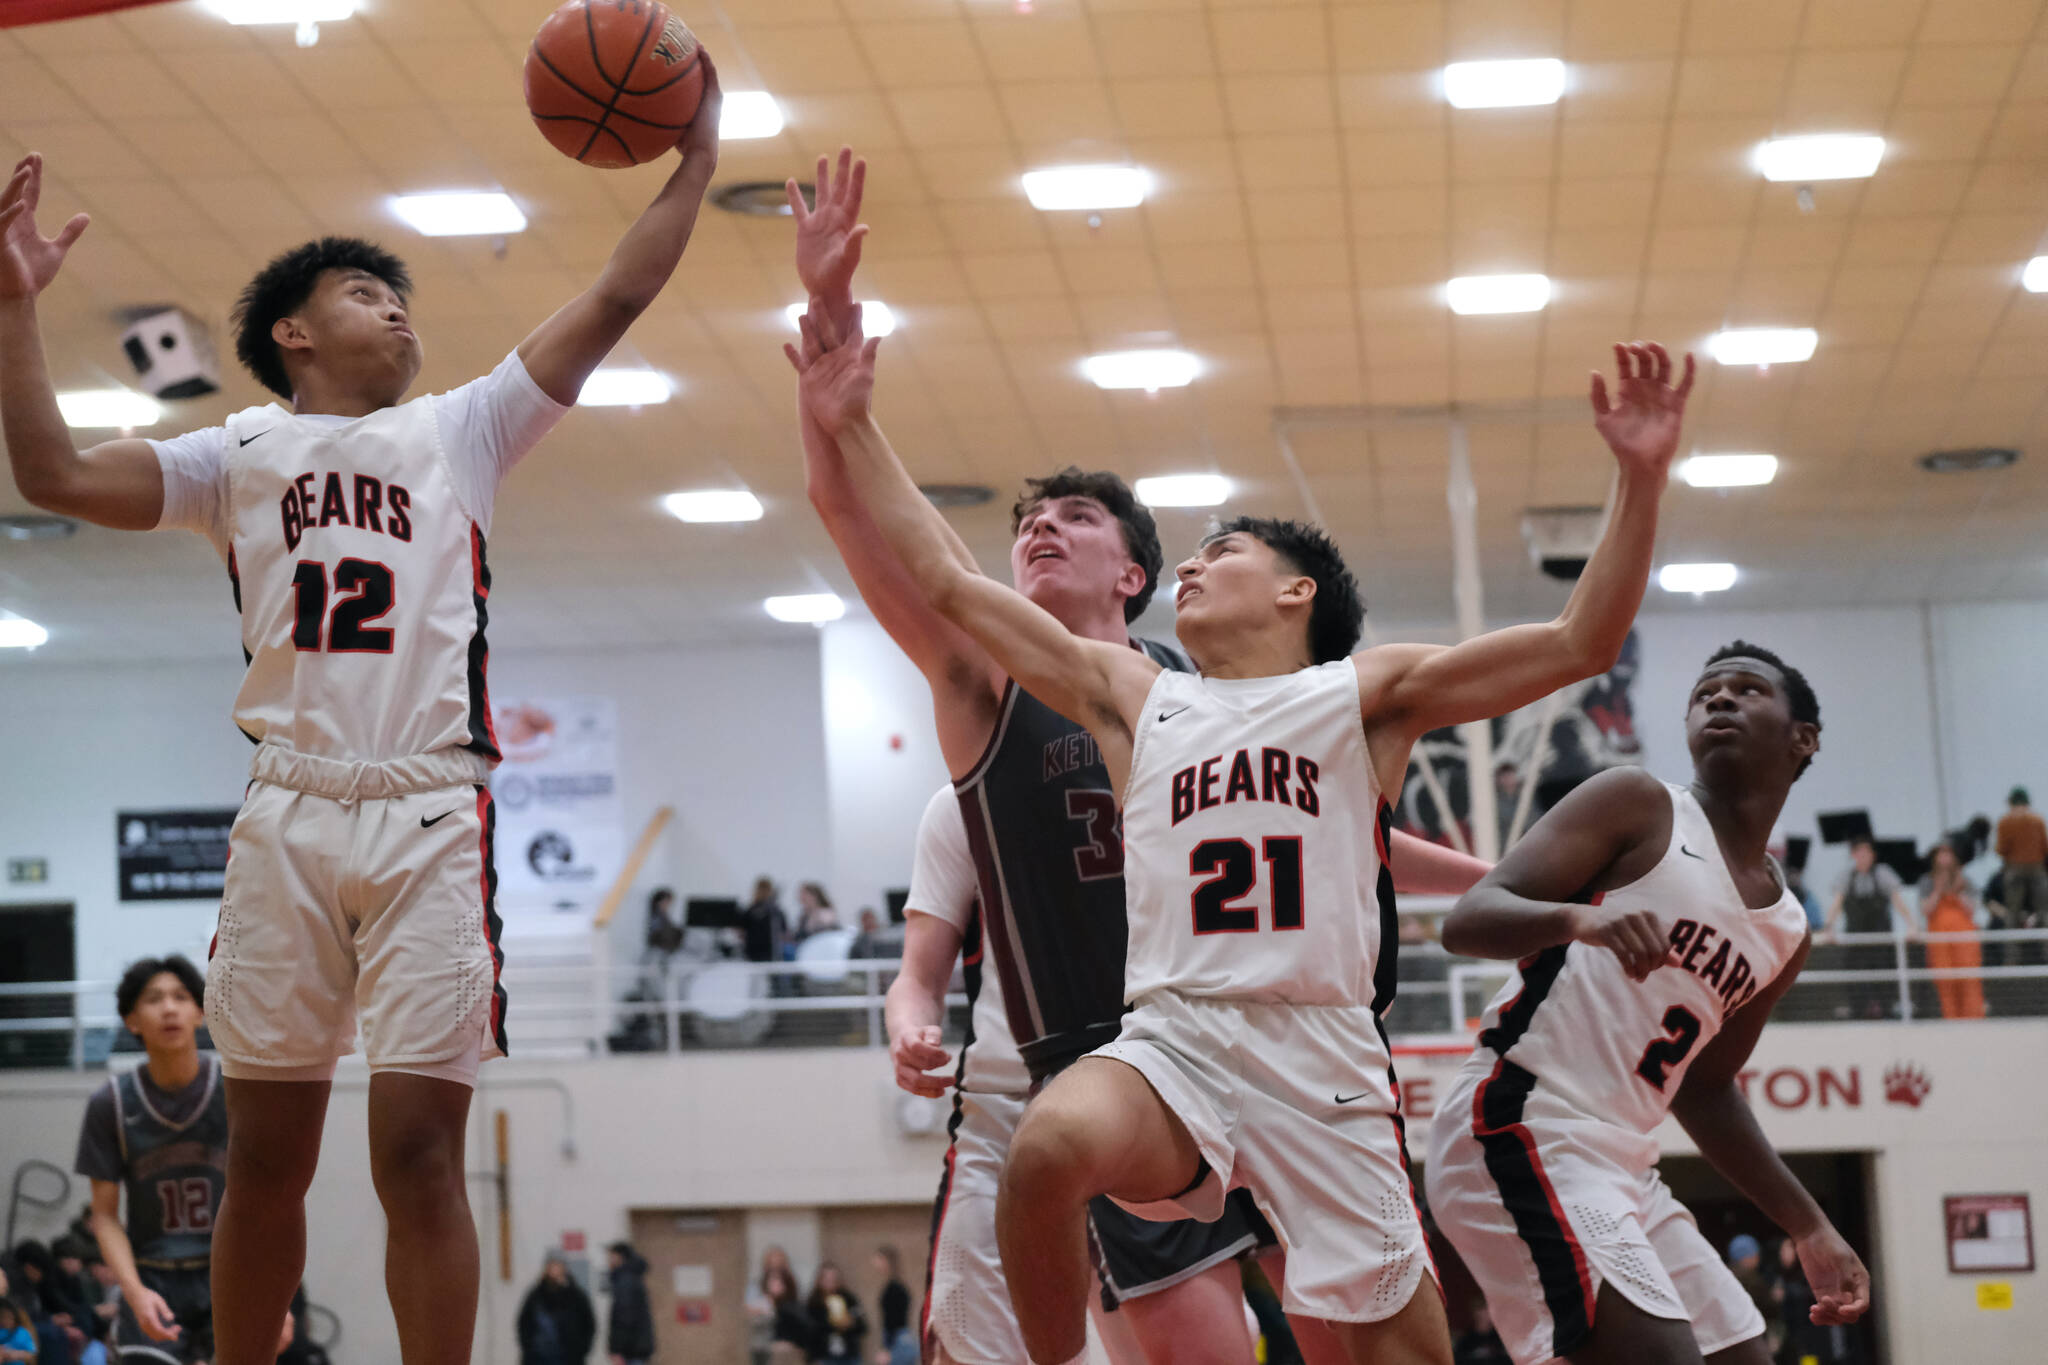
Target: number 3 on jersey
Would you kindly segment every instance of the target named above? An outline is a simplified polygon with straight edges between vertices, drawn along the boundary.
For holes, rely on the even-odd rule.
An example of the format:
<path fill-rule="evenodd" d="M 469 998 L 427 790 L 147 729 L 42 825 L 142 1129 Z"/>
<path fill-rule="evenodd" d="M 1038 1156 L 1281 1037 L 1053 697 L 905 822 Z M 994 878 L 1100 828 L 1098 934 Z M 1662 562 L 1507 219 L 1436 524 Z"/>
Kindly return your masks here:
<path fill-rule="evenodd" d="M 1190 874 L 1209 878 L 1192 892 L 1193 930 L 1196 935 L 1219 933 L 1251 933 L 1260 930 L 1260 913 L 1257 906 L 1232 904 L 1252 891 L 1258 875 L 1253 846 L 1241 838 L 1205 840 L 1190 853 Z M 1298 930 L 1304 928 L 1304 904 L 1301 837 L 1295 836 L 1264 838 L 1261 851 L 1268 868 L 1271 893 L 1272 927 L 1276 930 Z"/>
<path fill-rule="evenodd" d="M 295 599 L 293 643 L 300 652 L 392 653 L 393 630 L 369 625 L 390 612 L 395 602 L 393 573 L 385 564 L 353 558 L 341 559 L 333 573 L 333 589 L 343 594 L 328 613 L 329 586 L 326 564 L 311 560 L 300 561 L 293 576 Z"/>

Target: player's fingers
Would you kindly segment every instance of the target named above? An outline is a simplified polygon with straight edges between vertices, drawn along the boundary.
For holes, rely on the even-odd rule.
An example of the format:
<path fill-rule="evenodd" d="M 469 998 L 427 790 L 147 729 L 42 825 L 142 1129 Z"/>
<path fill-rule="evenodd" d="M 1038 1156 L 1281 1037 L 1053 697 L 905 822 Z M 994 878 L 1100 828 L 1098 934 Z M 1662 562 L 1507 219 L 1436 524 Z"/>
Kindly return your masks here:
<path fill-rule="evenodd" d="M 850 145 L 842 145 L 838 155 L 834 179 L 834 203 L 842 203 L 847 199 L 851 186 L 853 153 Z"/>
<path fill-rule="evenodd" d="M 792 177 L 786 180 L 785 188 L 787 197 L 791 207 L 793 216 L 800 228 L 810 216 L 809 209 L 797 181 Z"/>
<path fill-rule="evenodd" d="M 27 210 L 25 203 L 17 201 L 0 208 L 0 231 L 11 225 L 26 214 Z"/>
<path fill-rule="evenodd" d="M 929 1025 L 921 1028 L 918 1034 L 918 1040 L 929 1045 L 936 1047 L 941 1046 L 943 1037 L 941 1029 L 936 1025 Z"/>
<path fill-rule="evenodd" d="M 1596 369 L 1591 375 L 1590 392 L 1590 402 L 1597 416 L 1606 416 L 1611 410 L 1607 386 L 1604 375 Z"/>
<path fill-rule="evenodd" d="M 822 154 L 818 157 L 813 188 L 814 202 L 822 207 L 830 203 L 830 170 L 828 157 Z"/>
<path fill-rule="evenodd" d="M 72 218 L 60 233 L 55 243 L 59 249 L 67 251 L 78 239 L 90 224 L 90 216 L 81 212 Z"/>
<path fill-rule="evenodd" d="M 844 253 L 845 268 L 849 274 L 858 267 L 862 252 L 863 242 L 869 230 L 865 224 L 856 227 L 848 238 Z"/>
<path fill-rule="evenodd" d="M 1631 353 L 1627 343 L 1616 343 L 1613 348 L 1617 370 L 1617 387 L 1625 386 L 1631 376 Z"/>
<path fill-rule="evenodd" d="M 1693 388 L 1696 370 L 1695 358 L 1691 352 L 1687 352 L 1684 358 L 1681 383 L 1677 386 L 1677 396 L 1682 403 Z"/>
<path fill-rule="evenodd" d="M 1647 344 L 1646 350 L 1654 365 L 1654 379 L 1661 384 L 1668 384 L 1671 373 L 1671 364 L 1669 354 L 1661 344 L 1653 341 Z"/>
<path fill-rule="evenodd" d="M 849 215 L 857 215 L 864 197 L 864 188 L 867 164 L 864 158 L 856 158 L 852 166 L 850 190 L 846 199 Z"/>
<path fill-rule="evenodd" d="M 793 344 L 785 342 L 782 348 L 794 371 L 800 375 L 804 372 L 805 366 L 796 348 Z"/>
<path fill-rule="evenodd" d="M 862 355 L 864 363 L 871 367 L 875 364 L 881 342 L 881 338 L 868 338 L 862 348 Z"/>

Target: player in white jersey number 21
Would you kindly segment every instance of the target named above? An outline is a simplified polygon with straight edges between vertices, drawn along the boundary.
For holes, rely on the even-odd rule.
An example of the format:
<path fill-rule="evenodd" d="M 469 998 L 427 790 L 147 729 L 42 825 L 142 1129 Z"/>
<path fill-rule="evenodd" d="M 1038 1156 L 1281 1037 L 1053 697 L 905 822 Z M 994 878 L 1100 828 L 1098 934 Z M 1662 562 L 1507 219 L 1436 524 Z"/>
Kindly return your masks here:
<path fill-rule="evenodd" d="M 1739 641 L 1712 655 L 1690 694 L 1685 723 L 1695 774 L 1690 787 L 1667 786 L 1634 766 L 1598 775 L 1569 794 L 1456 907 L 1442 928 L 1445 947 L 1459 953 L 1519 960 L 1518 972 L 1486 1010 L 1478 1048 L 1439 1106 L 1426 1172 L 1432 1212 L 1479 1282 L 1516 1365 L 1566 1359 L 1577 1365 L 1769 1365 L 1763 1322 L 1749 1296 L 1656 1174 L 1658 1124 L 1673 1114 L 1717 1170 L 1790 1235 L 1816 1299 L 1815 1324 L 1854 1322 L 1869 1304 L 1869 1278 L 1857 1257 L 1765 1139 L 1736 1081 L 1775 1003 L 1798 975 L 1811 943 L 1803 910 L 1765 849 L 1788 792 L 1819 748 L 1819 705 L 1804 677 L 1769 651 Z"/>
<path fill-rule="evenodd" d="M 465 1192 L 464 1134 L 478 1062 L 504 1049 L 487 774 L 499 756 L 486 691 L 486 541 L 498 479 L 574 404 L 586 379 L 657 296 L 679 262 L 716 163 L 720 96 L 707 59 L 706 98 L 677 145 L 683 159 L 591 286 L 542 323 L 488 377 L 447 393 L 402 402 L 424 363 L 408 310 L 409 274 L 395 256 L 365 241 L 328 237 L 278 256 L 246 289 L 235 311 L 238 357 L 281 400 L 167 442 L 120 438 L 77 452 L 60 413 L 43 352 L 35 305 L 87 224 L 82 214 L 49 239 L 35 225 L 43 161 L 25 157 L 0 196 L 0 417 L 17 486 L 37 506 L 118 529 L 185 528 L 204 533 L 226 562 L 249 664 L 233 715 L 255 747 L 249 792 L 238 815 L 206 995 L 207 1016 L 223 1061 L 229 1130 L 226 1193 L 213 1237 L 215 1365 L 269 1365 L 305 1256 L 304 1196 L 315 1169 L 335 1059 L 354 1048 L 358 1019 L 371 1072 L 368 1116 L 372 1178 L 388 1219 L 387 1281 L 405 1365 L 469 1360 L 479 1291 L 476 1235 Z"/>
<path fill-rule="evenodd" d="M 807 414 L 837 440 L 858 493 L 919 590 L 1028 692 L 1094 735 L 1123 813 L 1129 942 L 1125 988 L 1133 1006 L 1116 1041 L 1075 1063 L 1032 1101 L 1005 1166 L 996 1216 L 1006 1278 L 1032 1360 L 1064 1363 L 1082 1351 L 1089 1273 L 1080 1238 L 1087 1200 L 1105 1193 L 1149 1215 L 1217 1217 L 1226 1183 L 1248 1187 L 1287 1250 L 1286 1310 L 1330 1322 L 1352 1360 L 1449 1362 L 1441 1296 L 1419 1291 L 1428 1258 L 1407 1175 L 1391 1066 L 1375 1011 L 1392 999 L 1393 901 L 1385 854 L 1388 796 L 1398 792 L 1414 741 L 1430 729 L 1504 713 L 1608 667 L 1618 653 L 1647 583 L 1657 513 L 1692 371 L 1675 387 L 1661 347 L 1617 348 L 1623 374 L 1616 404 L 1596 375 L 1593 407 L 1621 468 L 1615 515 L 1564 613 L 1554 622 L 1494 632 L 1452 647 L 1392 645 L 1353 654 L 1364 617 L 1356 586 L 1328 537 L 1312 527 L 1244 517 L 1227 523 L 1179 567 L 1177 634 L 1202 676 L 1174 673 L 1135 650 L 1075 635 L 1025 597 L 981 575 L 964 546 L 914 485 L 871 417 L 876 343 L 840 331 L 817 299 L 791 352 Z"/>

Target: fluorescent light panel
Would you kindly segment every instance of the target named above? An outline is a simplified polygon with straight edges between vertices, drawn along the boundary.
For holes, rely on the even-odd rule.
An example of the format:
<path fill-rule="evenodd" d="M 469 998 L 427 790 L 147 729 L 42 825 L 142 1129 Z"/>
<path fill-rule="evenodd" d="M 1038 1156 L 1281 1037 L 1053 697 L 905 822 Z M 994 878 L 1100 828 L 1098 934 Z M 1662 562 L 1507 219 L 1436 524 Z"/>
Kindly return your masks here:
<path fill-rule="evenodd" d="M 25 618 L 0 615 L 0 648 L 16 648 L 35 649 L 48 640 L 48 632 L 38 624 Z"/>
<path fill-rule="evenodd" d="M 1817 346 L 1817 332 L 1810 328 L 1779 329 L 1756 328 L 1726 330 L 1713 334 L 1707 341 L 1708 351 L 1718 363 L 1733 365 L 1762 365 L 1799 362 L 1811 358 Z"/>
<path fill-rule="evenodd" d="M 1554 58 L 1453 62 L 1443 69 L 1443 88 L 1447 101 L 1457 108 L 1485 108 L 1548 105 L 1558 101 L 1566 86 L 1565 62 Z"/>
<path fill-rule="evenodd" d="M 720 141 L 770 138 L 781 132 L 784 126 L 784 117 L 774 97 L 766 91 L 729 91 L 724 96 L 719 128 Z"/>
<path fill-rule="evenodd" d="M 664 403 L 672 397 L 676 385 L 666 374 L 648 368 L 601 368 L 591 374 L 579 394 L 576 405 L 585 407 L 646 406 Z"/>
<path fill-rule="evenodd" d="M 1183 474 L 1141 478 L 1136 481 L 1135 492 L 1140 501 L 1152 507 L 1206 507 L 1221 504 L 1229 497 L 1233 486 L 1229 478 L 1216 474 Z"/>
<path fill-rule="evenodd" d="M 763 515 L 764 509 L 759 499 L 749 491 L 742 489 L 707 489 L 673 493 L 663 498 L 663 505 L 670 514 L 687 523 L 732 523 L 759 520 Z"/>
<path fill-rule="evenodd" d="M 394 196 L 390 204 L 397 216 L 425 236 L 502 235 L 524 231 L 528 221 L 516 203 L 503 192 L 442 192 Z"/>
<path fill-rule="evenodd" d="M 1718 562 L 1704 563 L 1678 563 L 1665 565 L 1659 570 L 1658 581 L 1663 590 L 1675 593 L 1702 593 L 1722 591 L 1732 587 L 1738 576 L 1737 568 L 1733 563 Z"/>
<path fill-rule="evenodd" d="M 1757 167 L 1769 181 L 1798 183 L 1826 180 L 1869 177 L 1875 173 L 1886 147 L 1883 137 L 1872 135 L 1817 135 L 1774 139 L 1761 144 L 1756 155 Z"/>
<path fill-rule="evenodd" d="M 897 316 L 887 304 L 878 300 L 862 300 L 861 304 L 863 334 L 869 338 L 882 338 L 893 334 L 898 324 Z M 801 318 L 807 310 L 807 304 L 797 303 L 786 306 L 784 313 L 790 327 L 797 330 Z"/>
<path fill-rule="evenodd" d="M 165 410 L 156 400 L 128 389 L 110 389 L 75 391 L 56 395 L 60 411 L 68 427 L 85 429 L 131 429 L 152 426 L 162 420 Z"/>
<path fill-rule="evenodd" d="M 1779 461 L 1775 455 L 1764 453 L 1697 454 L 1682 463 L 1680 475 L 1689 486 L 1711 488 L 1768 485 L 1775 477 Z"/>
<path fill-rule="evenodd" d="M 244 25 L 287 24 L 334 22 L 350 18 L 358 7 L 358 0 L 207 0 L 207 7 L 231 24 Z"/>
<path fill-rule="evenodd" d="M 2048 256 L 2037 256 L 2029 261 L 2023 271 L 2022 284 L 2028 291 L 2036 293 L 2048 293 Z"/>
<path fill-rule="evenodd" d="M 1159 389 L 1187 386 L 1200 371 L 1201 363 L 1197 357 L 1184 350 L 1157 349 L 1103 353 L 1087 357 L 1081 363 L 1083 374 L 1100 388 L 1116 390 L 1143 389 L 1150 393 Z"/>
<path fill-rule="evenodd" d="M 1551 283 L 1545 274 L 1504 274 L 1453 278 L 1446 284 L 1446 301 L 1455 313 L 1466 315 L 1521 313 L 1537 311 L 1546 306 L 1551 292 Z"/>
<path fill-rule="evenodd" d="M 1125 165 L 1095 164 L 1048 168 L 1024 173 L 1022 180 L 1029 201 L 1039 210 L 1093 210 L 1134 207 L 1142 203 L 1151 189 L 1152 177 L 1144 168 Z"/>
<path fill-rule="evenodd" d="M 839 619 L 845 614 L 845 604 L 835 593 L 825 593 L 775 596 L 764 599 L 764 609 L 772 618 L 783 622 L 817 624 Z"/>

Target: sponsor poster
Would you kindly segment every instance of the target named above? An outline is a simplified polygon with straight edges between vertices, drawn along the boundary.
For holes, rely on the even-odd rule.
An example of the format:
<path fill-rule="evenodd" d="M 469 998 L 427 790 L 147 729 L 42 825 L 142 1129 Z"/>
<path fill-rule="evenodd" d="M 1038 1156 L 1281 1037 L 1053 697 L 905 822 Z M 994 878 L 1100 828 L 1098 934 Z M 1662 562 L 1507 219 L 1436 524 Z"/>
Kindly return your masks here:
<path fill-rule="evenodd" d="M 228 858 L 229 835 L 238 807 L 157 811 L 120 811 L 116 817 L 118 897 L 122 901 L 218 899 L 222 893 Z"/>
<path fill-rule="evenodd" d="M 499 701 L 494 705 L 494 721 L 503 760 L 490 781 L 496 813 L 496 856 L 499 911 L 509 935 L 588 931 L 595 907 L 619 874 L 625 858 L 617 764 L 617 707 L 612 697 L 577 696 Z"/>

